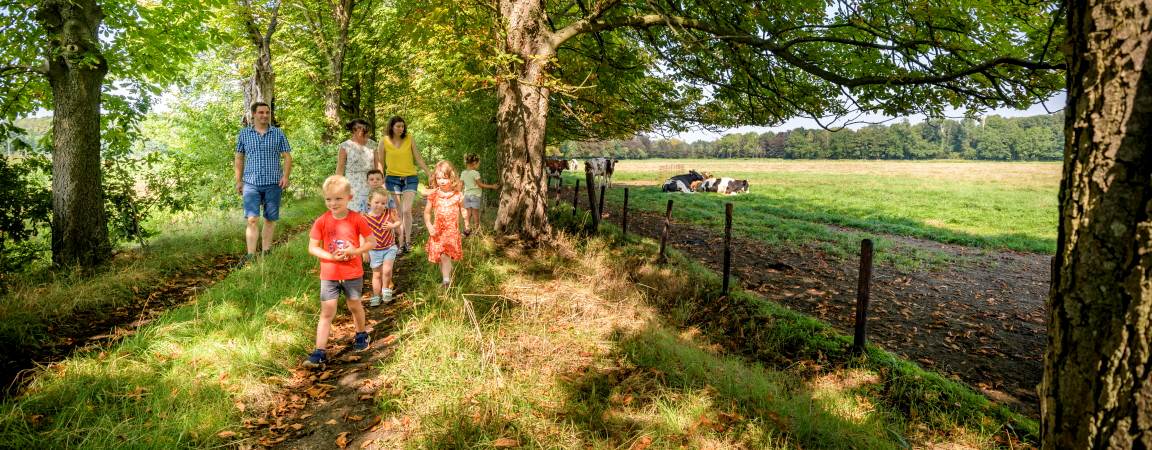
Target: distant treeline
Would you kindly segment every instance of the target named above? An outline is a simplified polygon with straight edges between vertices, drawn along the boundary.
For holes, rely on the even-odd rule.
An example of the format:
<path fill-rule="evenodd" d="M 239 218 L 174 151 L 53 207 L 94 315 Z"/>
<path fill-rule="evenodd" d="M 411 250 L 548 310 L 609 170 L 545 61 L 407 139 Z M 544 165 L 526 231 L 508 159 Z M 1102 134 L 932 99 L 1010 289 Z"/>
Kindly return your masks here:
<path fill-rule="evenodd" d="M 615 140 L 595 142 L 563 142 L 557 150 L 567 157 L 613 156 L 624 159 L 667 158 L 773 158 L 796 159 L 877 159 L 900 160 L 927 159 L 962 159 L 1016 161 L 1061 160 L 1063 152 L 1063 115 L 1057 114 L 1012 118 L 988 116 L 981 120 L 935 120 L 911 124 L 904 122 L 888 125 L 873 125 L 857 129 L 844 129 L 834 132 L 822 129 L 797 129 L 781 132 L 728 134 L 715 141 L 701 141 L 686 143 L 677 139 L 653 139 L 642 134 L 628 140 Z"/>

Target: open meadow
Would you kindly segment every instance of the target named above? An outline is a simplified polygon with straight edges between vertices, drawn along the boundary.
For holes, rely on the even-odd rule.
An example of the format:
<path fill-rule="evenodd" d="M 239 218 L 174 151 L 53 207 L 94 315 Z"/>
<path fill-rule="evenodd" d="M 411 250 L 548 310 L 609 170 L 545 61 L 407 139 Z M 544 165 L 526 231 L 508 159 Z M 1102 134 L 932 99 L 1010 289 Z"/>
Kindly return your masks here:
<path fill-rule="evenodd" d="M 624 160 L 617 163 L 614 184 L 651 187 L 631 190 L 631 204 L 637 208 L 662 212 L 667 199 L 675 200 L 675 218 L 703 225 L 723 226 L 723 202 L 733 201 L 736 212 L 737 230 L 770 242 L 840 241 L 841 232 L 830 231 L 827 225 L 973 247 L 1051 254 L 1055 248 L 1057 193 L 1061 165 L 1052 162 L 888 161 L 684 160 Z M 711 194 L 678 195 L 659 192 L 659 185 L 668 177 L 691 169 L 726 177 L 750 180 L 750 193 L 727 197 Z"/>

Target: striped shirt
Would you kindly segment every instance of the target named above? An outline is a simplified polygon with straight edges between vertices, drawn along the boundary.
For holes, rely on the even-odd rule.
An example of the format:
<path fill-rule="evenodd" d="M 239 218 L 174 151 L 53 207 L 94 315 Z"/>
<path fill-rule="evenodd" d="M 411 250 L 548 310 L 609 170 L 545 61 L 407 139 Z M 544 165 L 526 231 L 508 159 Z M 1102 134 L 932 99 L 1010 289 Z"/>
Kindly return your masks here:
<path fill-rule="evenodd" d="M 276 184 L 280 181 L 282 174 L 280 155 L 291 151 L 291 147 L 282 131 L 278 127 L 270 126 L 268 130 L 262 135 L 256 131 L 254 127 L 246 127 L 240 131 L 237 139 L 236 152 L 244 155 L 243 182 L 250 185 L 260 186 Z"/>
<path fill-rule="evenodd" d="M 395 239 L 393 230 L 388 229 L 384 226 L 392 220 L 394 215 L 392 209 L 386 209 L 384 214 L 380 216 L 373 216 L 367 213 L 362 214 L 372 232 L 376 240 L 376 245 L 372 250 L 383 250 L 387 249 L 395 244 Z"/>

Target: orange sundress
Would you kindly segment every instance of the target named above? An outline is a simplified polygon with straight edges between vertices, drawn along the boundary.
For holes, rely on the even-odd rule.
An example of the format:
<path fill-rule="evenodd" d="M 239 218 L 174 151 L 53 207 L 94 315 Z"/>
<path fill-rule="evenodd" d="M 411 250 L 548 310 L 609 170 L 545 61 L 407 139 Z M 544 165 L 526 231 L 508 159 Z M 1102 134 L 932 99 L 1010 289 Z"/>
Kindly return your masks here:
<path fill-rule="evenodd" d="M 460 260 L 462 256 L 462 239 L 459 227 L 460 210 L 464 194 L 458 191 L 445 192 L 437 189 L 427 196 L 427 201 L 432 203 L 434 218 L 433 224 L 434 230 L 429 230 L 429 239 L 426 249 L 429 261 L 433 263 L 440 263 L 441 254 L 446 254 L 453 260 Z"/>

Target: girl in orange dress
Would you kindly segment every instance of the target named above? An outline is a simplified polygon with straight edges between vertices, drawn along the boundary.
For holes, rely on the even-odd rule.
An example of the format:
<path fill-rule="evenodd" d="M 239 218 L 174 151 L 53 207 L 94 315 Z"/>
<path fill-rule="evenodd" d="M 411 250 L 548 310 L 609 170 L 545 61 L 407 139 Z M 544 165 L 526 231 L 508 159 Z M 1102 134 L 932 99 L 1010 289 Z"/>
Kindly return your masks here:
<path fill-rule="evenodd" d="M 462 259 L 462 240 L 460 231 L 461 217 L 467 233 L 468 214 L 463 204 L 462 184 L 455 169 L 449 161 L 444 160 L 436 163 L 432 180 L 436 187 L 427 197 L 424 219 L 426 228 L 429 233 L 429 240 L 426 249 L 429 261 L 440 264 L 442 276 L 442 287 L 448 287 L 451 281 L 452 269 L 452 261 Z"/>

